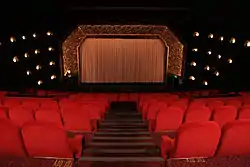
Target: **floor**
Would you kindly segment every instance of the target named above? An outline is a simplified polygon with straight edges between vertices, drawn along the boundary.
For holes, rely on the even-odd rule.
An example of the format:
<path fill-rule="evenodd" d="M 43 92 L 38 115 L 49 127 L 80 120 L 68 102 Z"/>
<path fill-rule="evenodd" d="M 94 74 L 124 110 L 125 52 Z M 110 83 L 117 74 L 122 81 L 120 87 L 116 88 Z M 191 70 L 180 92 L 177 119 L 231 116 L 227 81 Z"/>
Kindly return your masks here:
<path fill-rule="evenodd" d="M 83 156 L 80 160 L 78 166 L 98 167 L 101 166 L 117 167 L 124 166 L 136 166 L 140 165 L 147 166 L 164 166 L 164 161 L 160 155 L 160 149 L 155 143 L 148 129 L 147 123 L 142 120 L 142 116 L 136 109 L 136 103 L 128 102 L 117 102 L 111 104 L 110 111 L 107 113 L 106 118 L 99 126 L 98 131 L 94 135 L 91 142 L 87 143 L 85 147 L 83 152 Z"/>

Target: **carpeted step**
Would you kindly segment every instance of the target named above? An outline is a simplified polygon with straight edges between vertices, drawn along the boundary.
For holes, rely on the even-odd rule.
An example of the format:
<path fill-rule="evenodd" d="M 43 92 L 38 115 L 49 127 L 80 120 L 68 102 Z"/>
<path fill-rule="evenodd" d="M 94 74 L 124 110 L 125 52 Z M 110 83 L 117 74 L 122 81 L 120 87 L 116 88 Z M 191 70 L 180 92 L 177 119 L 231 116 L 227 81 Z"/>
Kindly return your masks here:
<path fill-rule="evenodd" d="M 155 148 L 153 149 L 157 148 L 156 144 L 152 142 L 135 142 L 137 143 L 133 142 L 90 142 L 86 144 L 85 148 L 108 148 L 123 149 L 121 148 L 128 149 L 136 149 L 140 148 L 138 149 L 149 148 Z"/>
<path fill-rule="evenodd" d="M 105 136 L 116 137 L 116 136 L 123 137 L 127 137 L 125 136 L 130 137 L 136 137 L 149 136 L 151 135 L 150 132 L 146 131 L 136 132 L 102 132 L 98 131 L 94 133 L 94 136 Z"/>
<path fill-rule="evenodd" d="M 84 156 L 79 159 L 79 161 L 83 161 L 100 162 L 164 162 L 164 159 L 161 157 L 92 157 Z"/>
<path fill-rule="evenodd" d="M 118 119 L 120 120 L 114 119 L 106 119 L 102 122 L 105 123 L 145 123 L 145 120 L 144 122 L 141 118 L 139 119 Z"/>
<path fill-rule="evenodd" d="M 133 129 L 143 129 L 148 130 L 148 126 L 146 125 L 139 126 L 135 126 L 131 125 L 133 126 L 129 125 L 104 125 L 100 124 L 99 127 L 99 129 L 130 129 L 128 130 Z"/>
<path fill-rule="evenodd" d="M 116 121 L 118 122 L 111 122 L 105 121 L 101 123 L 100 126 L 137 126 L 138 127 L 143 126 L 147 126 L 149 125 L 145 122 L 122 122 Z"/>
<path fill-rule="evenodd" d="M 103 132 L 136 132 L 147 131 L 147 128 L 125 128 L 127 129 L 123 128 L 102 128 L 98 129 L 98 131 Z"/>
<path fill-rule="evenodd" d="M 160 150 L 154 149 L 97 149 L 89 148 L 84 150 L 84 153 L 96 153 L 117 154 L 122 154 L 120 153 L 129 154 L 148 154 L 146 153 L 153 154 L 158 154 Z"/>

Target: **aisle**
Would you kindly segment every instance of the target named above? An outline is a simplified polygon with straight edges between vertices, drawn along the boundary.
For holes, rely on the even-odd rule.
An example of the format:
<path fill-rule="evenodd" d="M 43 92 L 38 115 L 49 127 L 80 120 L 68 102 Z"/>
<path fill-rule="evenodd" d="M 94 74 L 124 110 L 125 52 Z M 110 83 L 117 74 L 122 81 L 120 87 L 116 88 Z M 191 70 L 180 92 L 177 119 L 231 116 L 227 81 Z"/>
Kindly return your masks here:
<path fill-rule="evenodd" d="M 118 103 L 112 103 L 110 111 L 107 113 L 106 118 L 100 125 L 91 142 L 87 143 L 83 152 L 83 157 L 80 159 L 87 162 L 96 162 L 91 164 L 91 166 L 106 166 L 105 164 L 106 162 L 109 167 L 114 166 L 122 166 L 126 164 L 132 165 L 132 166 L 141 164 L 145 166 L 163 166 L 163 160 L 160 155 L 160 150 L 153 141 L 153 140 L 148 129 L 148 125 L 143 121 L 140 113 L 136 109 L 136 104 L 127 102 L 120 102 Z"/>

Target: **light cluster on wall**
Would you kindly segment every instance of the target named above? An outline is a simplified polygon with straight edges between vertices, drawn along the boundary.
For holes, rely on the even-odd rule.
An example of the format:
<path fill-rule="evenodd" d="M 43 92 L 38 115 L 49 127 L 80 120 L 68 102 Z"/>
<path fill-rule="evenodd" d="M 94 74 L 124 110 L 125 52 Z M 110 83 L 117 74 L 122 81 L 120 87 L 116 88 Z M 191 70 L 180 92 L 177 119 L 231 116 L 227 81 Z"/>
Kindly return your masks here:
<path fill-rule="evenodd" d="M 48 75 L 45 79 L 44 76 L 43 71 L 54 70 L 56 66 L 55 67 L 56 63 L 53 59 L 57 49 L 54 46 L 54 42 L 53 38 L 50 37 L 54 35 L 53 31 L 48 31 L 43 34 L 41 33 L 32 32 L 34 33 L 28 34 L 14 35 L 9 38 L 10 43 L 9 45 L 10 53 L 12 54 L 16 54 L 12 57 L 12 61 L 15 63 L 19 62 L 20 66 L 20 68 L 24 68 L 26 70 L 21 74 L 34 78 L 31 80 L 26 80 L 31 83 L 34 79 L 35 81 L 34 85 L 35 84 L 40 85 L 44 85 L 44 83 L 48 80 L 56 80 L 57 78 L 55 71 L 50 71 L 54 73 Z M 45 55 L 52 56 L 53 56 L 46 64 L 42 63 L 45 62 L 44 58 L 48 56 Z M 45 43 L 45 46 L 47 42 L 49 45 L 45 47 L 43 46 Z M 31 66 L 35 63 L 36 63 L 35 68 Z M 70 77 L 70 72 L 69 75 Z"/>

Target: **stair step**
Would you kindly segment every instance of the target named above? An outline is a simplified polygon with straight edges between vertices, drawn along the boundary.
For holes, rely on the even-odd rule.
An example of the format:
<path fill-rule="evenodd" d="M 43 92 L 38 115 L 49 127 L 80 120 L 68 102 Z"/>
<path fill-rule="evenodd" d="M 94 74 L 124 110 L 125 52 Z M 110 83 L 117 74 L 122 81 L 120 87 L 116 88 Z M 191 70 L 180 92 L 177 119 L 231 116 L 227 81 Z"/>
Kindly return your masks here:
<path fill-rule="evenodd" d="M 148 126 L 144 124 L 145 125 L 122 125 L 124 124 L 116 125 L 106 125 L 100 124 L 99 128 L 100 127 L 105 128 L 105 127 L 116 128 L 148 128 Z"/>
<path fill-rule="evenodd" d="M 116 147 L 123 146 L 156 146 L 156 144 L 152 142 L 142 142 L 138 143 L 128 142 L 91 142 L 87 143 L 87 146 L 118 146 Z"/>
<path fill-rule="evenodd" d="M 83 157 L 82 157 L 78 160 L 83 161 L 100 162 L 164 162 L 164 159 L 160 157 L 93 157 L 85 156 Z"/>
<path fill-rule="evenodd" d="M 150 137 L 122 137 L 124 136 L 120 137 L 99 137 L 93 136 L 93 140 L 150 140 L 153 138 L 149 136 Z"/>
<path fill-rule="evenodd" d="M 103 122 L 108 123 L 143 123 L 145 122 L 141 119 L 123 119 L 119 120 L 115 119 L 107 119 Z"/>
<path fill-rule="evenodd" d="M 94 149 L 90 148 L 92 149 L 85 149 L 84 152 L 87 153 L 85 152 L 90 153 L 105 153 L 109 154 L 107 153 L 114 154 L 114 153 L 117 154 L 115 153 L 120 154 L 120 153 L 127 154 L 140 154 L 144 153 L 157 152 L 156 150 L 148 149 Z"/>
<path fill-rule="evenodd" d="M 147 131 L 147 128 L 141 129 L 143 128 L 138 129 L 140 128 L 137 129 L 133 128 L 135 129 L 131 129 L 125 128 L 127 129 L 123 128 L 125 129 L 119 128 L 101 128 L 99 129 L 98 130 L 98 131 L 107 132 L 131 132 L 135 131 L 133 132 L 143 131 Z"/>
<path fill-rule="evenodd" d="M 98 131 L 93 134 L 95 135 L 150 135 L 150 132 L 146 131 L 136 132 L 102 132 Z"/>
<path fill-rule="evenodd" d="M 126 123 L 118 121 L 116 122 L 107 122 L 105 121 L 101 123 L 100 126 L 145 126 L 149 125 L 145 122 L 141 122 L 135 123 L 131 122 L 133 123 L 127 122 L 129 123 L 124 122 Z"/>

